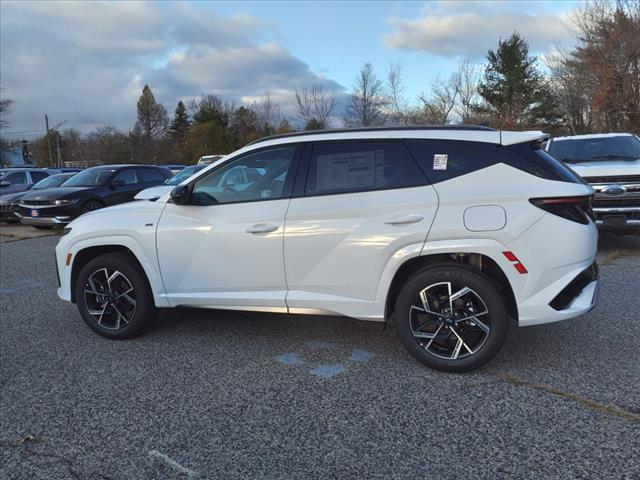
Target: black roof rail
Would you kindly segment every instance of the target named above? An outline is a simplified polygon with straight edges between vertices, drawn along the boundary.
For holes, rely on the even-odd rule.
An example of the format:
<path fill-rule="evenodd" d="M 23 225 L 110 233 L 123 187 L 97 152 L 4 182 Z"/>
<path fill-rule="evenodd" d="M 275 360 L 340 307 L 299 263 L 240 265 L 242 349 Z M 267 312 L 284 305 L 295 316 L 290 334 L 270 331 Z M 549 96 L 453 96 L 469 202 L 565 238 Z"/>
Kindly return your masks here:
<path fill-rule="evenodd" d="M 422 125 L 418 126 L 375 127 L 344 128 L 336 129 L 314 130 L 266 136 L 253 141 L 246 145 L 251 145 L 270 140 L 301 136 L 326 134 L 341 133 L 389 131 L 404 131 L 427 130 L 452 130 L 475 131 L 497 131 L 496 129 L 489 127 L 477 125 Z"/>

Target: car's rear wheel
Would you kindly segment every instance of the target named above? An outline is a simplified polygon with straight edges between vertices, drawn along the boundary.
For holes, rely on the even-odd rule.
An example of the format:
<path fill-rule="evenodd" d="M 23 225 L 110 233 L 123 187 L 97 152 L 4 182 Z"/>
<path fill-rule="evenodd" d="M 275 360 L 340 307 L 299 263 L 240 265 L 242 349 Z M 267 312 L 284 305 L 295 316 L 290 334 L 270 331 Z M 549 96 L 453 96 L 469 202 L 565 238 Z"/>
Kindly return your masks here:
<path fill-rule="evenodd" d="M 81 209 L 80 213 L 81 215 L 98 209 L 103 208 L 103 206 L 100 202 L 91 200 L 84 204 Z"/>
<path fill-rule="evenodd" d="M 113 339 L 125 339 L 135 337 L 144 331 L 155 317 L 155 308 L 151 292 L 143 272 L 133 263 L 128 255 L 117 253 L 100 255 L 88 262 L 80 271 L 75 287 L 77 305 L 81 315 L 90 328 L 101 335 Z"/>
<path fill-rule="evenodd" d="M 440 264 L 419 272 L 409 279 L 398 296 L 394 314 L 396 328 L 403 344 L 412 355 L 422 363 L 436 370 L 452 372 L 463 372 L 479 368 L 494 357 L 503 345 L 507 335 L 509 319 L 505 300 L 492 280 L 478 271 L 464 265 Z"/>

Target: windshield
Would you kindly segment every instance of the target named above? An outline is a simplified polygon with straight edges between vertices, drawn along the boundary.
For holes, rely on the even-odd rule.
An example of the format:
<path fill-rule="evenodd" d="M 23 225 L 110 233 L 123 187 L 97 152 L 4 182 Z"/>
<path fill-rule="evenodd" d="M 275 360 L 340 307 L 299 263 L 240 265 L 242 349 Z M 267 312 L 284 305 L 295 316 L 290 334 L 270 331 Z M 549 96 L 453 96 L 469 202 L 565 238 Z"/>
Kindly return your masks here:
<path fill-rule="evenodd" d="M 552 141 L 549 151 L 556 159 L 567 162 L 579 162 L 598 161 L 610 159 L 613 160 L 640 159 L 640 140 L 634 136 L 613 136 L 611 137 L 589 138 Z"/>
<path fill-rule="evenodd" d="M 177 185 L 181 183 L 192 175 L 206 167 L 206 165 L 194 165 L 192 166 L 186 167 L 165 182 L 166 185 Z"/>
<path fill-rule="evenodd" d="M 57 187 L 61 185 L 65 180 L 69 179 L 71 175 L 54 175 L 41 180 L 33 185 L 32 188 L 34 190 Z"/>
<path fill-rule="evenodd" d="M 61 187 L 89 187 L 103 185 L 116 170 L 115 169 L 95 168 L 90 168 L 77 174 L 63 183 Z"/>

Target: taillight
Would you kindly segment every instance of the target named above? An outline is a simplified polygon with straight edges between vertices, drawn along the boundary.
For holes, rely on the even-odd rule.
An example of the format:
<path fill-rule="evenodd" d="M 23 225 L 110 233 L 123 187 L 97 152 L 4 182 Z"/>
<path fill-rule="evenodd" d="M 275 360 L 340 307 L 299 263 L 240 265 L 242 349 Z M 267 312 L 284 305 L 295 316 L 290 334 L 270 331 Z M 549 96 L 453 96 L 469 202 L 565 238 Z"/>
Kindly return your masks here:
<path fill-rule="evenodd" d="M 591 204 L 592 196 L 574 196 L 570 197 L 533 198 L 529 200 L 532 204 L 541 209 L 558 216 L 582 224 L 589 224 L 589 218 L 593 219 L 593 214 Z"/>

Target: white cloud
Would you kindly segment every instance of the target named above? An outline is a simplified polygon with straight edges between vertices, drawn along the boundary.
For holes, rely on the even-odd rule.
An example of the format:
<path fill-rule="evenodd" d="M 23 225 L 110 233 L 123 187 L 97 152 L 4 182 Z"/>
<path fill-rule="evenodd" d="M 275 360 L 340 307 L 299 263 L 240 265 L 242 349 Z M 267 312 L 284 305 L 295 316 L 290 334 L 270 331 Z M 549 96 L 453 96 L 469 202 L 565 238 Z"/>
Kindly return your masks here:
<path fill-rule="evenodd" d="M 495 48 L 500 37 L 505 38 L 517 30 L 529 43 L 532 52 L 547 51 L 552 45 L 573 41 L 573 36 L 567 27 L 563 14 L 552 13 L 545 10 L 535 3 L 515 2 L 511 4 L 479 2 L 438 2 L 427 4 L 419 18 L 412 19 L 393 17 L 388 20 L 394 30 L 384 37 L 385 44 L 391 48 L 412 51 L 423 51 L 433 55 L 477 57 L 484 56 L 490 48 Z"/>
<path fill-rule="evenodd" d="M 258 40 L 271 32 L 272 26 L 249 15 L 221 16 L 208 8 L 181 3 L 81 2 L 1 2 L 0 7 L 0 64 L 3 95 L 14 100 L 9 132 L 43 129 L 43 116 L 46 112 L 56 121 L 66 120 L 68 126 L 87 131 L 98 125 L 111 124 L 126 130 L 132 127 L 135 120 L 135 104 L 145 82 L 150 85 L 156 97 L 172 112 L 178 100 L 197 96 L 202 93 L 216 93 L 231 101 L 257 97 L 267 91 L 284 103 L 283 112 L 292 113 L 293 91 L 317 81 L 337 90 L 342 86 L 313 72 L 309 66 L 280 45 Z"/>

